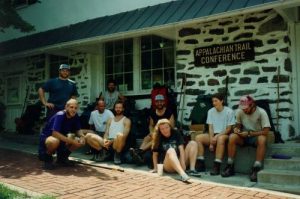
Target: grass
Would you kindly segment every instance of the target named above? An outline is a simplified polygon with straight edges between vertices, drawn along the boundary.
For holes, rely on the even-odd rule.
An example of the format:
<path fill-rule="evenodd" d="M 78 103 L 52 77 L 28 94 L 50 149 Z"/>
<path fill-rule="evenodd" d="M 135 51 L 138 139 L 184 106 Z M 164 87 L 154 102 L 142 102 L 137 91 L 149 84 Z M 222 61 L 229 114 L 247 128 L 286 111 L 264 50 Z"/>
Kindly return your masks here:
<path fill-rule="evenodd" d="M 22 193 L 18 191 L 14 190 L 13 190 L 2 184 L 0 184 L 0 199 L 55 199 L 55 197 L 51 196 L 32 197 L 26 193 Z"/>

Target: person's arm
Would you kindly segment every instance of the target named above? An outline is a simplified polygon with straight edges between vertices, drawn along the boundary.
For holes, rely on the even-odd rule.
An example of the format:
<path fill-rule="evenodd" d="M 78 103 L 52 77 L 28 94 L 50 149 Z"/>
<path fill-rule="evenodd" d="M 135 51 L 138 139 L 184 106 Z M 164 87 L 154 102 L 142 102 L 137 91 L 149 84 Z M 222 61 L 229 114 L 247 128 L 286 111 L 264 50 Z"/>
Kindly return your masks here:
<path fill-rule="evenodd" d="M 266 127 L 261 130 L 263 131 L 249 131 L 248 134 L 249 137 L 253 137 L 262 135 L 267 136 L 270 130 L 270 128 L 268 127 Z"/>
<path fill-rule="evenodd" d="M 39 100 L 40 98 L 41 103 L 45 106 L 50 109 L 53 109 L 54 108 L 54 104 L 52 103 L 48 103 L 45 97 L 45 93 L 44 89 L 40 87 L 38 90 Z"/>
<path fill-rule="evenodd" d="M 131 126 L 131 122 L 130 119 L 126 118 L 125 117 L 124 124 L 124 130 L 123 135 L 126 139 L 128 137 L 130 130 Z"/>
<path fill-rule="evenodd" d="M 185 169 L 186 171 L 185 157 L 185 153 L 183 145 L 179 145 L 178 149 L 179 148 L 180 155 L 179 160 L 181 165 L 184 171 Z"/>
<path fill-rule="evenodd" d="M 154 131 L 154 129 L 155 125 L 154 127 L 154 122 L 152 118 L 150 116 L 149 127 L 149 132 L 151 135 Z"/>
<path fill-rule="evenodd" d="M 153 168 L 154 166 L 153 171 L 156 172 L 157 172 L 158 156 L 158 152 L 153 152 L 152 158 L 153 160 Z"/>
<path fill-rule="evenodd" d="M 77 141 L 72 139 L 65 136 L 59 132 L 57 131 L 53 131 L 52 134 L 52 136 L 68 144 L 77 146 L 81 146 L 81 144 Z"/>
<path fill-rule="evenodd" d="M 173 113 L 169 119 L 172 129 L 173 128 L 175 127 L 175 121 Z"/>

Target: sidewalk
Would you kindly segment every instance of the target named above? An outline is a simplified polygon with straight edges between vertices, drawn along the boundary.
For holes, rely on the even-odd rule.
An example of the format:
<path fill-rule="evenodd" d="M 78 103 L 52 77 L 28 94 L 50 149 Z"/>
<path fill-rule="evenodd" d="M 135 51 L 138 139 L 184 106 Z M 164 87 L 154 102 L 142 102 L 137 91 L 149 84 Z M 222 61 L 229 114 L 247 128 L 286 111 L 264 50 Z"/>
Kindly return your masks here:
<path fill-rule="evenodd" d="M 27 190 L 29 193 L 37 195 L 40 194 L 52 195 L 58 198 L 68 198 L 72 199 L 81 198 L 110 198 L 142 198 L 144 199 L 151 198 L 241 198 L 245 199 L 252 198 L 300 198 L 300 196 L 271 191 L 250 187 L 240 187 L 212 182 L 208 182 L 209 177 L 204 174 L 201 178 L 195 178 L 191 179 L 191 184 L 186 184 L 178 180 L 176 175 L 171 175 L 160 177 L 155 174 L 149 173 L 147 168 L 143 167 L 135 167 L 131 165 L 122 165 L 124 172 L 79 164 L 72 168 L 58 168 L 52 171 L 45 171 L 41 169 L 42 163 L 32 154 L 36 153 L 36 147 L 30 145 L 13 143 L 0 138 L 0 182 Z M 88 163 L 93 163 L 82 158 L 83 153 L 74 154 L 76 159 Z M 249 182 L 248 178 L 242 176 L 240 181 Z M 108 164 L 97 164 L 103 166 L 114 167 L 114 165 Z"/>

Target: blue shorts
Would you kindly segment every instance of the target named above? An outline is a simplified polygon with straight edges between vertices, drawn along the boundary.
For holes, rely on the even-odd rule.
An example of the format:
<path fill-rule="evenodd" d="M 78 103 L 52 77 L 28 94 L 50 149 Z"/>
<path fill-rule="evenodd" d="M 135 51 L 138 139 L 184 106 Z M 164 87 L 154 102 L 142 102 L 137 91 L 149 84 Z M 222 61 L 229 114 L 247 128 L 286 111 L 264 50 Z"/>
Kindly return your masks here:
<path fill-rule="evenodd" d="M 257 136 L 253 136 L 255 137 L 248 137 L 244 139 L 244 145 L 256 147 L 257 145 Z"/>

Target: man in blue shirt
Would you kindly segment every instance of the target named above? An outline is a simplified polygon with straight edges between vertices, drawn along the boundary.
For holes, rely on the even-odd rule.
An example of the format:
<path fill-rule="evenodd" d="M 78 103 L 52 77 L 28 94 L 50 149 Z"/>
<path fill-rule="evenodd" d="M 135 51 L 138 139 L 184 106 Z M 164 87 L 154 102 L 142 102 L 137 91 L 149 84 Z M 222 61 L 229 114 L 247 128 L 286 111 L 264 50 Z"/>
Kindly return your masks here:
<path fill-rule="evenodd" d="M 75 82 L 69 79 L 70 73 L 70 66 L 66 64 L 61 64 L 59 68 L 59 77 L 48 80 L 43 86 L 39 88 L 38 92 L 40 100 L 45 107 L 46 105 L 47 111 L 47 121 L 57 112 L 64 109 L 65 105 L 68 100 L 72 98 L 77 98 L 78 94 Z M 45 92 L 49 92 L 49 98 L 47 101 L 45 97 Z"/>
<path fill-rule="evenodd" d="M 41 133 L 40 135 L 39 152 L 39 159 L 45 162 L 45 169 L 54 169 L 52 153 L 53 154 L 57 151 L 57 163 L 63 166 L 72 166 L 68 159 L 68 157 L 72 151 L 84 145 L 85 143 L 85 139 L 83 131 L 81 129 L 79 116 L 77 115 L 78 103 L 75 99 L 71 99 L 66 102 L 65 110 L 57 112 L 54 116 L 52 116 Z M 75 138 L 75 132 L 79 137 Z"/>

